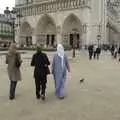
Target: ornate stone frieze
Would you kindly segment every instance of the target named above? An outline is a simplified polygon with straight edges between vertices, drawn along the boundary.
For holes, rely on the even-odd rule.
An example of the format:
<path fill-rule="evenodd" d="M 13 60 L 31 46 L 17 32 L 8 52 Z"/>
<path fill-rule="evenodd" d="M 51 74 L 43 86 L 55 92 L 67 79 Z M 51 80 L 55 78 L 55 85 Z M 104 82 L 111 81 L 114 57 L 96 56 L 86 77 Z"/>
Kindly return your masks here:
<path fill-rule="evenodd" d="M 80 8 L 86 7 L 90 8 L 90 1 L 92 0 L 53 0 L 55 1 L 50 1 L 42 3 L 36 4 L 30 4 L 16 5 L 16 7 L 20 13 L 24 16 L 28 16 L 37 15 L 43 13 L 47 13 L 61 11 Z"/>

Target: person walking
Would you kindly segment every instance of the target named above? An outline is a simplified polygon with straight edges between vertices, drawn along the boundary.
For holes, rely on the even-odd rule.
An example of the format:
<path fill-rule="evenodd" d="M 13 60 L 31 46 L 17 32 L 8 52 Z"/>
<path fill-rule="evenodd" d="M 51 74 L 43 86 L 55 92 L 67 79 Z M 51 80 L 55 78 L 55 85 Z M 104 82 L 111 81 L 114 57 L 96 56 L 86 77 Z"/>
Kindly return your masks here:
<path fill-rule="evenodd" d="M 120 63 L 120 47 L 119 45 L 118 52 L 118 58 L 119 56 L 118 60 Z"/>
<path fill-rule="evenodd" d="M 99 45 L 96 49 L 96 52 L 97 60 L 99 60 L 99 58 L 101 51 L 101 47 Z"/>
<path fill-rule="evenodd" d="M 114 58 L 114 55 L 115 45 L 113 44 L 110 49 L 112 58 Z"/>
<path fill-rule="evenodd" d="M 34 71 L 34 75 L 36 88 L 36 98 L 38 99 L 42 98 L 40 99 L 45 100 L 45 94 L 47 79 L 47 74 L 50 74 L 49 67 L 48 67 L 50 64 L 49 60 L 46 54 L 42 52 L 41 47 L 37 47 L 37 52 L 33 55 L 31 63 L 32 64 L 30 65 L 35 67 Z"/>
<path fill-rule="evenodd" d="M 93 47 L 93 55 L 95 60 L 96 58 L 96 53 L 97 55 L 96 51 L 98 47 L 99 46 L 95 44 Z"/>
<path fill-rule="evenodd" d="M 93 45 L 89 45 L 88 49 L 89 55 L 89 59 L 92 60 L 93 52 Z"/>
<path fill-rule="evenodd" d="M 6 56 L 6 64 L 8 64 L 7 71 L 8 69 L 8 74 L 10 82 L 10 92 L 9 99 L 12 100 L 15 98 L 15 94 L 17 82 L 21 80 L 21 77 L 20 66 L 22 62 L 21 58 L 20 53 L 19 54 L 16 50 L 16 44 L 14 43 L 13 42 L 10 46 L 9 50 Z"/>
<path fill-rule="evenodd" d="M 57 47 L 57 54 L 55 54 L 53 59 L 52 66 L 52 73 L 54 78 L 55 84 L 55 93 L 58 98 L 63 99 L 64 99 L 65 95 L 65 85 L 66 81 L 67 71 L 67 69 L 69 73 L 70 71 L 70 69 L 67 56 L 65 55 L 63 46 L 61 45 L 63 44 L 58 44 Z"/>
<path fill-rule="evenodd" d="M 117 59 L 118 51 L 118 46 L 116 44 L 114 51 L 114 59 Z"/>

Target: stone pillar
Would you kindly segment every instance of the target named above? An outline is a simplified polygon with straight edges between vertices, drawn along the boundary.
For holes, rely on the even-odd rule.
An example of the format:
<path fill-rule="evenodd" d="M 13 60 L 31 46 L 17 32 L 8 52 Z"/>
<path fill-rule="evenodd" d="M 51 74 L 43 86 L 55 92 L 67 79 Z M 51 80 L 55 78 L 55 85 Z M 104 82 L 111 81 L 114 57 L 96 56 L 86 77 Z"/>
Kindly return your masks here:
<path fill-rule="evenodd" d="M 36 45 L 36 35 L 32 35 L 32 44 L 35 45 Z"/>
<path fill-rule="evenodd" d="M 107 22 L 107 8 L 106 4 L 107 4 L 105 0 L 102 0 L 102 7 L 103 5 L 102 12 L 102 28 L 101 37 L 102 35 L 101 43 L 104 44 L 102 43 L 107 44 L 108 43 L 107 36 L 107 26 L 106 28 Z"/>
<path fill-rule="evenodd" d="M 57 30 L 56 39 L 57 43 L 62 43 L 62 33 L 61 26 L 59 25 L 57 26 Z"/>
<path fill-rule="evenodd" d="M 16 44 L 17 42 L 17 47 L 20 47 L 21 43 L 20 35 L 20 31 L 19 26 L 17 29 L 16 27 L 15 39 Z"/>
<path fill-rule="evenodd" d="M 56 28 L 56 39 L 57 43 L 62 43 L 62 26 L 60 14 L 59 9 L 56 13 L 56 23 L 57 21 Z"/>
<path fill-rule="evenodd" d="M 90 21 L 90 9 L 88 8 L 84 8 L 82 15 L 83 20 L 84 22 L 82 27 L 83 31 L 84 36 L 83 34 L 84 40 L 85 42 L 83 43 L 88 44 L 91 42 L 90 37 L 90 31 L 89 27 Z"/>

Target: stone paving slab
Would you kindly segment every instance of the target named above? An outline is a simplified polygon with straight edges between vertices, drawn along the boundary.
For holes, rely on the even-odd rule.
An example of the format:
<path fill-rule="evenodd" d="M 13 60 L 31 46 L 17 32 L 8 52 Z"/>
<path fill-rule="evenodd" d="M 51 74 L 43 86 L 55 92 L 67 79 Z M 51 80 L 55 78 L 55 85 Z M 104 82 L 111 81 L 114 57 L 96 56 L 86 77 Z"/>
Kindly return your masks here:
<path fill-rule="evenodd" d="M 48 75 L 47 94 L 47 98 L 45 102 L 43 102 L 40 100 L 36 100 L 35 95 L 35 88 L 33 76 L 33 68 L 30 67 L 31 58 L 34 52 L 30 51 L 22 55 L 23 63 L 21 68 L 22 74 L 22 81 L 18 84 L 16 94 L 16 99 L 12 101 L 8 100 L 9 82 L 7 75 L 6 67 L 5 63 L 4 65 L 5 56 L 0 56 L 0 113 L 0 120 L 120 120 L 120 104 L 119 106 L 120 98 L 120 86 L 119 88 L 120 82 L 120 63 L 115 60 L 111 59 L 110 55 L 106 53 L 102 53 L 99 61 L 95 60 L 89 61 L 87 52 L 82 51 L 82 52 L 77 51 L 76 54 L 77 57 L 74 59 L 72 59 L 72 51 L 66 53 L 68 54 L 71 68 L 71 72 L 68 73 L 67 88 L 67 97 L 63 100 L 59 100 L 55 97 L 54 92 L 54 83 L 52 75 Z M 51 61 L 54 53 L 49 52 L 48 55 Z M 80 80 L 83 76 L 85 79 L 84 83 L 80 84 Z"/>

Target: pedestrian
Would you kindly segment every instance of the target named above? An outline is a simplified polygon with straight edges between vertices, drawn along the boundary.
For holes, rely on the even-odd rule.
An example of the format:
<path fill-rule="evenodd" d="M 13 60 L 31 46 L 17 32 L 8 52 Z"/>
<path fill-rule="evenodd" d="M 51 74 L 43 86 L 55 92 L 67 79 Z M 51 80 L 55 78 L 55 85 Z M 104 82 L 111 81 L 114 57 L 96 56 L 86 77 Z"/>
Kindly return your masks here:
<path fill-rule="evenodd" d="M 114 59 L 117 59 L 118 49 L 117 45 L 114 50 Z"/>
<path fill-rule="evenodd" d="M 45 100 L 46 85 L 47 81 L 47 75 L 50 74 L 49 67 L 48 67 L 50 64 L 49 60 L 46 54 L 42 52 L 42 51 L 41 47 L 37 47 L 37 52 L 33 55 L 31 63 L 32 64 L 30 65 L 35 67 L 34 71 L 34 75 L 36 88 L 36 98 L 38 99 L 42 98 L 40 99 Z"/>
<path fill-rule="evenodd" d="M 120 63 L 120 47 L 119 45 L 118 52 L 118 56 L 119 56 L 118 60 Z"/>
<path fill-rule="evenodd" d="M 88 49 L 89 55 L 89 59 L 92 60 L 93 52 L 93 45 L 89 45 Z"/>
<path fill-rule="evenodd" d="M 98 47 L 99 46 L 95 44 L 93 47 L 93 51 L 94 59 L 96 59 L 96 53 L 97 55 L 96 51 Z"/>
<path fill-rule="evenodd" d="M 53 59 L 52 66 L 52 73 L 54 78 L 55 84 L 55 93 L 58 98 L 63 99 L 64 99 L 65 95 L 65 85 L 66 81 L 67 71 L 67 69 L 69 73 L 70 71 L 70 69 L 67 56 L 65 55 L 63 46 L 61 45 L 63 44 L 58 44 L 57 47 L 57 54 L 55 54 Z"/>
<path fill-rule="evenodd" d="M 21 58 L 20 53 L 19 54 L 16 50 L 16 44 L 14 43 L 13 42 L 10 46 L 9 50 L 6 56 L 6 64 L 8 64 L 7 71 L 8 69 L 8 74 L 10 82 L 10 92 L 9 99 L 12 100 L 15 98 L 15 94 L 17 82 L 21 80 L 21 77 L 20 66 L 22 62 Z"/>
<path fill-rule="evenodd" d="M 99 55 L 100 57 L 101 49 L 99 45 L 96 49 L 96 52 L 97 60 L 99 60 Z"/>
<path fill-rule="evenodd" d="M 114 52 L 115 48 L 114 44 L 113 44 L 110 49 L 111 53 L 111 56 L 114 57 Z"/>

